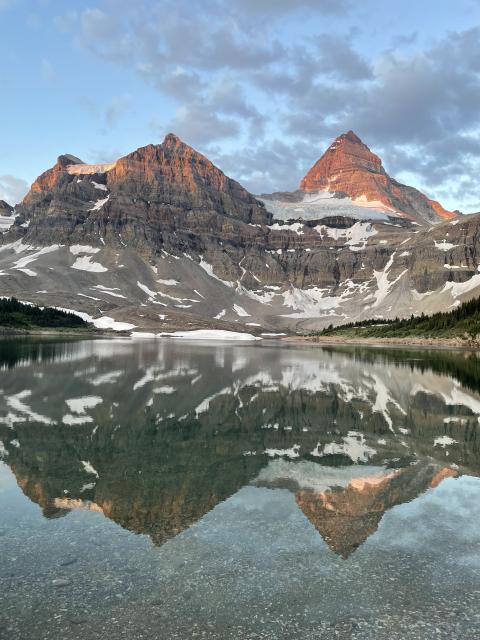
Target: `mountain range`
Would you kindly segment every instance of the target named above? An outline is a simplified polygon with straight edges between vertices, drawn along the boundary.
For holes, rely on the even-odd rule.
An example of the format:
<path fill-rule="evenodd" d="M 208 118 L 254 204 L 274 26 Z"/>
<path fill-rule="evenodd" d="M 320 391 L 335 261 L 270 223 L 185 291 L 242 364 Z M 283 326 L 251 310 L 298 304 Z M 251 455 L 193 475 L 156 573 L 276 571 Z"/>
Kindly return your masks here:
<path fill-rule="evenodd" d="M 179 329 L 208 328 L 276 332 L 316 329 L 353 320 L 394 317 L 449 309 L 480 293 L 479 216 L 447 211 L 440 203 L 388 176 L 379 158 L 351 131 L 338 137 L 302 179 L 297 191 L 254 196 L 202 155 L 170 133 L 161 144 L 145 146 L 109 164 L 87 165 L 72 154 L 61 155 L 54 166 L 39 176 L 22 202 L 13 207 L 0 201 L 0 295 L 76 311 L 100 327 L 158 333 Z"/>

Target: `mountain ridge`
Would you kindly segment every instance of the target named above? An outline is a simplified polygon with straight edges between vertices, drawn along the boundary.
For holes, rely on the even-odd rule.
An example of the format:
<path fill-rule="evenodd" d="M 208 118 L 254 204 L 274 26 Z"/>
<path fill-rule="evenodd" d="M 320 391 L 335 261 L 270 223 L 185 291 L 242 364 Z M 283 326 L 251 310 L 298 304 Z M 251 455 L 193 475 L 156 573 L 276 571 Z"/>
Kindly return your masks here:
<path fill-rule="evenodd" d="M 269 331 L 304 331 L 355 320 L 436 312 L 473 297 L 480 289 L 480 216 L 466 216 L 430 225 L 425 218 L 420 223 L 385 207 L 378 209 L 355 205 L 344 193 L 296 192 L 289 198 L 283 220 L 271 210 L 272 200 L 260 201 L 205 157 L 170 133 L 161 144 L 142 147 L 110 164 L 87 165 L 71 154 L 60 155 L 55 165 L 39 176 L 22 203 L 16 206 L 7 230 L 0 235 L 0 293 L 41 305 L 58 306 L 86 314 L 99 328 L 116 324 L 149 331 L 178 328 L 202 328 L 261 327 Z M 381 161 L 363 146 L 364 165 L 380 172 Z M 347 143 L 356 147 L 358 139 L 352 132 Z M 309 205 L 317 217 L 303 214 Z"/>

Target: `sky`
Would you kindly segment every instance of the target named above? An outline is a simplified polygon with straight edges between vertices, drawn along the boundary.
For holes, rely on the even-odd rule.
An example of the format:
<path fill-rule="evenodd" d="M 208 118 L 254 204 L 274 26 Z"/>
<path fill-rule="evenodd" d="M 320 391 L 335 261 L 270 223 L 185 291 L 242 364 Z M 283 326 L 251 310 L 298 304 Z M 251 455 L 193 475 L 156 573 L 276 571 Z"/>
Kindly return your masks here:
<path fill-rule="evenodd" d="M 352 128 L 375 153 L 380 155 L 390 175 L 425 192 L 448 208 L 470 213 L 480 210 L 480 0 L 237 0 L 68 0 L 0 0 L 0 198 L 16 204 L 37 176 L 52 165 L 61 153 L 70 153 L 89 163 L 108 162 L 149 143 L 160 143 L 168 132 L 174 132 L 254 193 L 295 189 L 303 176 L 335 137 Z"/>

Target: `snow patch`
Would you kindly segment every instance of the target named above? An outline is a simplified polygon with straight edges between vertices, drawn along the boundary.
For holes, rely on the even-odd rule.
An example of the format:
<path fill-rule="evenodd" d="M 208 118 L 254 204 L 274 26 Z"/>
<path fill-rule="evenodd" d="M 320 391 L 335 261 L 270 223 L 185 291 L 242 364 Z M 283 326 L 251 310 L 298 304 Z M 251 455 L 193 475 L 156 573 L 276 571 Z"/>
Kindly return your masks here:
<path fill-rule="evenodd" d="M 452 438 L 448 436 L 444 435 L 445 436 L 438 437 L 434 439 L 434 446 L 439 446 L 443 448 L 455 444 L 457 444 L 457 441 Z"/>
<path fill-rule="evenodd" d="M 100 199 L 95 202 L 94 206 L 89 209 L 88 211 L 93 211 L 100 210 L 106 203 L 109 199 L 110 195 L 109 194 L 106 198 Z"/>
<path fill-rule="evenodd" d="M 239 316 L 242 317 L 250 317 L 250 314 L 242 307 L 240 305 L 234 304 L 233 307 L 234 312 Z"/>
<path fill-rule="evenodd" d="M 196 340 L 210 340 L 217 341 L 215 340 L 228 341 L 249 341 L 260 340 L 261 338 L 248 333 L 236 332 L 224 330 L 191 330 L 189 331 L 163 332 L 157 334 L 157 336 L 166 337 L 187 339 Z"/>
<path fill-rule="evenodd" d="M 71 267 L 73 269 L 85 271 L 95 273 L 102 273 L 109 271 L 104 266 L 97 262 L 91 262 L 92 259 L 92 255 L 85 255 L 77 258 L 74 263 Z"/>
<path fill-rule="evenodd" d="M 107 316 L 102 317 L 93 319 L 90 320 L 96 328 L 103 329 L 111 329 L 117 331 L 127 331 L 135 328 L 137 326 L 130 323 L 117 321 L 112 318 Z"/>
<path fill-rule="evenodd" d="M 100 396 L 84 396 L 82 397 L 68 399 L 65 401 L 69 409 L 73 413 L 79 414 L 81 415 L 85 414 L 87 409 L 93 408 L 104 401 Z"/>
<path fill-rule="evenodd" d="M 116 166 L 116 162 L 112 163 L 102 163 L 90 165 L 81 163 L 82 164 L 73 164 L 66 167 L 67 172 L 72 175 L 86 175 L 98 173 L 104 173 L 111 170 Z"/>
<path fill-rule="evenodd" d="M 203 257 L 200 258 L 199 266 L 211 277 L 215 279 L 230 288 L 234 286 L 234 282 L 223 280 L 216 275 L 213 271 L 213 266 L 205 261 Z"/>
<path fill-rule="evenodd" d="M 299 235 L 304 235 L 303 227 L 304 227 L 303 223 L 297 222 L 290 224 L 280 224 L 276 222 L 272 225 L 268 226 L 269 229 L 276 231 L 291 231 Z"/>
<path fill-rule="evenodd" d="M 434 241 L 435 248 L 440 250 L 447 251 L 459 246 L 446 241 L 446 239 L 444 239 L 440 242 Z"/>
<path fill-rule="evenodd" d="M 71 246 L 70 245 L 69 251 L 74 255 L 79 255 L 83 253 L 92 254 L 98 253 L 101 250 L 98 248 L 96 248 L 89 245 L 84 245 L 76 244 Z"/>
<path fill-rule="evenodd" d="M 347 436 L 343 437 L 343 443 L 326 443 L 320 451 L 320 442 L 310 454 L 315 457 L 323 457 L 327 455 L 335 455 L 340 454 L 348 456 L 354 463 L 367 462 L 372 455 L 376 454 L 376 450 L 367 445 L 363 434 L 353 431 L 349 431 Z"/>
<path fill-rule="evenodd" d="M 81 462 L 84 468 L 85 472 L 89 474 L 94 475 L 98 478 L 99 478 L 99 474 L 91 464 L 89 461 L 84 461 L 82 460 Z"/>
<path fill-rule="evenodd" d="M 291 447 L 292 448 L 284 449 L 266 448 L 265 453 L 270 457 L 286 457 L 291 459 L 299 457 L 300 445 L 296 444 Z"/>
<path fill-rule="evenodd" d="M 96 189 L 104 191 L 108 191 L 108 189 L 106 185 L 99 183 L 96 182 L 92 180 L 91 182 Z"/>

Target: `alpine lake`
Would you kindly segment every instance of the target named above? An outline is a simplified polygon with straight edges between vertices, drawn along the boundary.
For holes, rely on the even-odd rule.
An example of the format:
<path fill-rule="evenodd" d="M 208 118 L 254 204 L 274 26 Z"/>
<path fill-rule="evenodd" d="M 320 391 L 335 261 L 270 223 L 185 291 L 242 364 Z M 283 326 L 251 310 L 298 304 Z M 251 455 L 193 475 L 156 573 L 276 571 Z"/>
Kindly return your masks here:
<path fill-rule="evenodd" d="M 232 639 L 302 640 L 340 638 L 360 640 L 479 639 L 480 630 L 480 354 L 466 351 L 321 346 L 265 340 L 251 343 L 193 342 L 171 339 L 113 339 L 79 340 L 27 338 L 0 341 L 0 638 L 7 640 Z"/>

